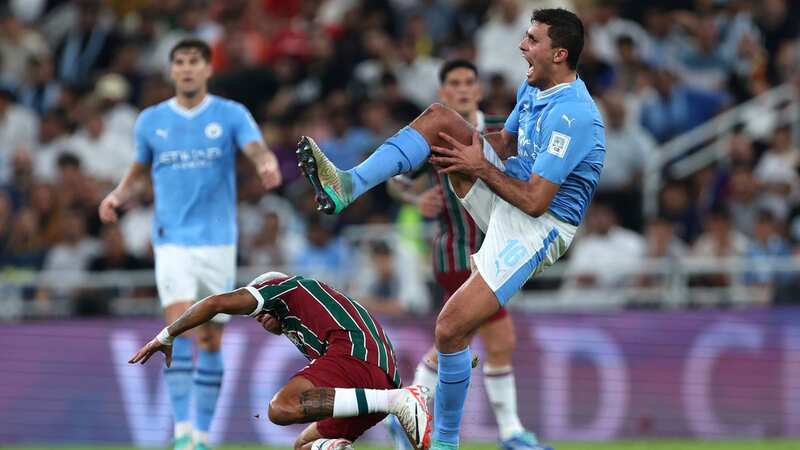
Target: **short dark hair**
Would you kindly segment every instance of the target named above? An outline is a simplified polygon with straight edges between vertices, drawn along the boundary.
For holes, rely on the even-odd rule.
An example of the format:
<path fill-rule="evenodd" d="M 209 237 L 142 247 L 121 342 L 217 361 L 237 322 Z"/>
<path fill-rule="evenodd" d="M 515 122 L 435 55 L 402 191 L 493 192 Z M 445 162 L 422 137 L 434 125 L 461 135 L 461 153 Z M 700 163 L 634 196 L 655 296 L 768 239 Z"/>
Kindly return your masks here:
<path fill-rule="evenodd" d="M 179 51 L 193 49 L 198 51 L 206 62 L 211 62 L 211 48 L 203 39 L 191 38 L 180 40 L 170 51 L 169 57 L 170 63 L 174 58 L 175 54 Z"/>
<path fill-rule="evenodd" d="M 551 46 L 565 48 L 568 52 L 567 63 L 570 69 L 576 70 L 584 44 L 584 27 L 581 20 L 573 13 L 564 9 L 558 8 L 553 9 L 538 9 L 533 12 L 531 20 L 549 25 L 548 35 L 552 42 Z"/>
<path fill-rule="evenodd" d="M 467 60 L 463 59 L 452 59 L 454 60 L 447 61 L 441 68 L 439 72 L 439 80 L 442 85 L 445 81 L 446 77 L 448 76 L 450 72 L 457 69 L 462 68 L 468 69 L 474 72 L 475 76 L 478 77 L 478 70 L 476 66 L 471 62 Z"/>

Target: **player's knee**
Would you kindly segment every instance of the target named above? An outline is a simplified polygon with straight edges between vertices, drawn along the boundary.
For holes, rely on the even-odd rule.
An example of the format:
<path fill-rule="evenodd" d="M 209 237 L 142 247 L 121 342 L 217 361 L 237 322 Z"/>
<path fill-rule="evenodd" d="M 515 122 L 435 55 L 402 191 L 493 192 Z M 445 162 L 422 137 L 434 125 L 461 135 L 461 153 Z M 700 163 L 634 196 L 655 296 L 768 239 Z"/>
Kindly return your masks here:
<path fill-rule="evenodd" d="M 456 323 L 448 317 L 440 315 L 437 319 L 435 330 L 435 338 L 436 346 L 439 351 L 446 351 L 456 343 L 461 336 L 461 334 Z"/>
<path fill-rule="evenodd" d="M 280 397 L 276 397 L 271 400 L 269 404 L 268 413 L 269 420 L 274 424 L 283 426 L 298 423 L 302 416 L 300 411 L 298 405 L 291 403 Z"/>

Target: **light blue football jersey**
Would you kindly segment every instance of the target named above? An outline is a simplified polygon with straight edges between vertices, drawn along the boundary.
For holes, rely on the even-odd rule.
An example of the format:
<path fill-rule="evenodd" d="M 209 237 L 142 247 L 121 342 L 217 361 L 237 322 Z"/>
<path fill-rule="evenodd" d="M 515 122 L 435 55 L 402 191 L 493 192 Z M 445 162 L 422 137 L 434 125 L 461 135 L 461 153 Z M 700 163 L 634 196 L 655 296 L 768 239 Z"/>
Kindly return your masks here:
<path fill-rule="evenodd" d="M 527 181 L 533 173 L 561 186 L 550 205 L 549 211 L 562 220 L 577 226 L 581 221 L 597 187 L 605 156 L 605 142 L 604 127 L 601 116 L 583 81 L 578 78 L 574 82 L 561 84 L 544 91 L 523 82 L 517 92 L 517 104 L 505 122 L 505 130 L 517 136 L 518 154 L 506 161 L 506 174 Z"/>
<path fill-rule="evenodd" d="M 262 141 L 262 136 L 252 116 L 242 104 L 208 94 L 199 105 L 190 110 L 181 107 L 174 98 L 145 109 L 137 119 L 135 127 L 135 157 L 137 162 L 151 165 L 155 202 L 152 239 L 154 245 L 171 244 L 190 246 L 221 245 L 234 245 L 237 239 L 235 153 L 250 143 Z"/>

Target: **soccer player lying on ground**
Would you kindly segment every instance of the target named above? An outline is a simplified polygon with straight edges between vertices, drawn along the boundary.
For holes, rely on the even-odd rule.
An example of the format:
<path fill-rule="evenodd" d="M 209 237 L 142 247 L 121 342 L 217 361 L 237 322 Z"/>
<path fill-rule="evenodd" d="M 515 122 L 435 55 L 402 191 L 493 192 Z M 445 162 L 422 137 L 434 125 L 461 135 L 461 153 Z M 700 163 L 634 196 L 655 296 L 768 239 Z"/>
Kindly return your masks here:
<path fill-rule="evenodd" d="M 351 443 L 367 430 L 390 414 L 397 416 L 415 449 L 427 449 L 430 443 L 431 414 L 427 411 L 427 390 L 419 385 L 402 388 L 393 347 L 379 324 L 362 305 L 317 280 L 268 271 L 244 287 L 227 293 L 210 296 L 195 304 L 144 346 L 130 359 L 129 363 L 144 363 L 156 352 L 164 352 L 167 367 L 171 364 L 173 339 L 183 333 L 207 322 L 220 313 L 245 315 L 256 318 L 268 332 L 283 334 L 312 362 L 292 377 L 270 402 L 267 416 L 274 424 L 283 425 L 313 422 L 300 435 L 293 446 L 297 450 L 335 450 L 352 449 Z"/>
<path fill-rule="evenodd" d="M 584 40 L 584 26 L 576 15 L 563 9 L 535 10 L 518 48 L 530 66 L 517 92 L 517 102 L 501 132 L 481 135 L 455 111 L 440 104 L 432 105 L 409 125 L 390 138 L 359 165 L 348 171 L 341 171 L 332 164 L 311 138 L 303 137 L 298 147 L 299 164 L 315 190 L 319 209 L 336 214 L 364 192 L 398 174 L 410 172 L 427 160 L 449 176 L 449 183 L 465 208 L 485 234 L 485 239 L 471 259 L 472 274 L 447 302 L 438 316 L 435 331 L 439 377 L 435 397 L 435 425 L 431 449 L 458 449 L 460 425 L 470 378 L 471 355 L 468 344 L 473 333 L 520 289 L 528 279 L 554 263 L 566 252 L 593 196 L 603 165 L 605 153 L 604 127 L 598 110 L 584 83 L 577 75 L 577 67 Z"/>

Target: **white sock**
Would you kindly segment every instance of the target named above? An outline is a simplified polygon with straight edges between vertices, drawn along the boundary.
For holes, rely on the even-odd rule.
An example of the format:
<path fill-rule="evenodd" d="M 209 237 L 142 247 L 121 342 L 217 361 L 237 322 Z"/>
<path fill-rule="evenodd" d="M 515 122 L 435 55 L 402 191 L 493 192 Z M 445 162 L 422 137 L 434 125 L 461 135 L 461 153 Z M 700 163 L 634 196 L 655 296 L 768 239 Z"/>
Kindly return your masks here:
<path fill-rule="evenodd" d="M 200 443 L 204 444 L 208 447 L 209 441 L 209 434 L 210 433 L 197 430 L 193 430 L 193 442 L 196 443 Z"/>
<path fill-rule="evenodd" d="M 429 389 L 430 397 L 433 398 L 435 393 L 437 382 L 438 384 L 438 371 L 430 366 L 428 364 L 425 360 L 421 360 L 418 364 L 415 371 L 415 376 L 413 382 L 414 385 L 421 385 L 426 387 Z"/>
<path fill-rule="evenodd" d="M 345 417 L 350 417 L 374 413 L 385 413 L 389 412 L 390 394 L 397 390 L 361 389 L 363 388 L 336 388 L 335 391 L 333 415 L 334 418 Z"/>
<path fill-rule="evenodd" d="M 176 422 L 174 428 L 174 436 L 177 438 L 186 435 L 191 435 L 192 431 L 192 421 L 183 421 L 181 422 Z"/>
<path fill-rule="evenodd" d="M 491 367 L 487 364 L 483 364 L 483 368 L 485 389 L 489 398 L 498 426 L 501 440 L 507 440 L 515 434 L 525 431 L 517 414 L 517 402 L 515 380 L 513 372 L 513 368 L 509 365 L 504 367 Z"/>

